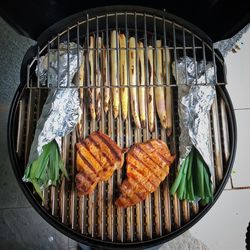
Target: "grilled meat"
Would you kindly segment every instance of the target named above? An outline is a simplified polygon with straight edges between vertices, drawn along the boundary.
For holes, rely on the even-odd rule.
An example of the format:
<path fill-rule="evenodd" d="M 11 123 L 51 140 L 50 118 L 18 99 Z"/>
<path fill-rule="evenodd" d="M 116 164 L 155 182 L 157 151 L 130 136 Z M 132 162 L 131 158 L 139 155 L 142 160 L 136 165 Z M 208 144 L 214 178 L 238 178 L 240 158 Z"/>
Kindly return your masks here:
<path fill-rule="evenodd" d="M 175 157 L 171 155 L 169 150 L 167 146 L 163 141 L 154 139 L 148 141 L 144 143 L 140 143 L 136 144 L 131 148 L 126 157 L 127 169 L 127 178 L 123 182 L 120 189 L 121 193 L 120 197 L 116 201 L 116 205 L 120 207 L 128 207 L 136 204 L 146 199 L 147 195 L 155 191 L 168 174 L 169 172 L 169 168 L 173 161 Z"/>
<path fill-rule="evenodd" d="M 89 194 L 94 190 L 96 186 L 99 181 L 107 181 L 112 175 L 115 170 L 121 168 L 123 164 L 124 160 L 124 152 L 127 150 L 123 150 L 117 146 L 115 142 L 106 135 L 98 131 L 91 133 L 87 138 L 76 144 L 77 152 L 76 158 L 77 168 L 79 172 L 76 176 L 76 186 L 79 194 L 83 194 L 85 195 Z"/>

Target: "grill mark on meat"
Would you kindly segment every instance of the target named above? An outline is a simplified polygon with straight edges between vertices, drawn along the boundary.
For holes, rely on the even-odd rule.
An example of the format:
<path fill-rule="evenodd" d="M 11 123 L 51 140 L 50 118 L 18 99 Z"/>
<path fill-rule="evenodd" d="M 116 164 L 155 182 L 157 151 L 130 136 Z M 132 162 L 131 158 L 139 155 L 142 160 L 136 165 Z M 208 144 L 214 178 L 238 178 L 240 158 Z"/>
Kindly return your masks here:
<path fill-rule="evenodd" d="M 78 174 L 83 176 L 85 179 L 86 180 L 92 185 L 95 181 L 90 177 L 91 176 L 87 174 L 83 171 L 81 171 L 77 174 L 78 176 Z M 98 175 L 97 177 L 99 178 Z"/>
<path fill-rule="evenodd" d="M 86 144 L 86 141 L 82 141 L 81 143 L 82 143 L 91 155 L 94 159 L 95 157 L 95 160 L 100 164 L 98 165 L 102 166 L 102 164 L 98 158 L 94 155 L 89 146 L 87 142 Z"/>
<path fill-rule="evenodd" d="M 113 159 L 111 159 L 107 156 L 110 156 L 104 151 L 101 152 L 106 159 L 108 161 L 109 165 L 113 165 L 114 164 L 112 160 Z M 100 150 L 101 150 L 101 146 L 96 142 L 94 138 L 92 138 L 92 136 L 88 137 L 86 140 L 88 139 L 89 140 Z"/>
<path fill-rule="evenodd" d="M 161 154 L 155 149 L 154 145 L 152 145 L 151 141 L 150 143 L 145 146 L 147 146 L 151 148 L 152 149 L 154 149 L 154 152 L 153 153 L 157 154 L 160 158 L 166 162 L 166 164 L 170 166 L 171 165 L 171 161 L 170 161 Z"/>
<path fill-rule="evenodd" d="M 129 182 L 128 180 L 122 185 L 126 187 L 126 191 L 124 193 L 123 197 L 126 198 L 126 197 L 130 200 L 130 204 L 134 204 L 138 202 L 137 200 L 139 200 L 140 201 L 143 197 L 137 192 L 128 192 L 133 190 L 134 185 L 132 185 L 131 180 L 133 181 L 134 180 L 134 183 L 138 184 L 143 189 L 145 189 L 143 185 L 142 185 L 137 181 L 134 179 L 131 179 Z"/>
<path fill-rule="evenodd" d="M 89 162 L 81 153 L 79 149 L 78 154 L 83 162 L 85 163 L 85 165 L 89 167 L 90 170 L 91 168 L 92 172 L 94 172 L 97 176 L 97 171 L 95 169 L 91 164 L 90 162 L 89 164 Z"/>
<path fill-rule="evenodd" d="M 136 185 L 134 184 L 138 184 L 143 190 L 143 185 L 140 183 L 136 182 L 136 180 L 135 179 L 131 179 L 131 180 L 128 180 L 128 181 L 132 187 L 132 188 Z M 140 200 L 144 200 L 144 196 L 141 194 L 137 192 L 134 192 L 136 195 Z M 145 188 L 144 190 L 146 190 Z M 131 182 L 132 181 L 132 184 Z"/>
<path fill-rule="evenodd" d="M 81 190 L 81 192 L 87 193 L 95 183 L 95 181 L 94 181 L 87 175 L 82 171 L 76 175 L 76 182 L 77 188 Z M 86 182 L 88 183 L 85 183 Z"/>
<path fill-rule="evenodd" d="M 160 181 L 161 181 L 160 177 L 153 172 L 149 165 L 145 164 L 147 163 L 142 161 L 144 160 L 142 160 L 133 152 L 131 152 L 131 156 L 136 160 L 141 163 L 144 167 L 148 169 L 150 173 L 152 173 L 153 176 Z M 157 166 L 158 166 L 158 164 L 154 162 Z M 139 150 L 140 150 L 139 146 L 138 149 Z M 162 168 L 160 168 L 161 170 L 162 172 Z"/>
<path fill-rule="evenodd" d="M 134 204 L 134 202 L 129 196 L 125 195 L 122 195 L 124 196 L 118 198 L 115 203 L 116 203 L 117 206 L 119 203 L 119 206 L 126 207 L 131 206 L 129 205 Z"/>
<path fill-rule="evenodd" d="M 110 143 L 104 135 L 99 133 L 96 133 L 101 140 L 110 150 L 113 154 L 117 160 L 120 160 L 120 155 L 118 151 L 116 149 L 112 143 Z"/>
<path fill-rule="evenodd" d="M 148 158 L 155 164 L 156 164 L 156 167 L 157 165 L 159 171 L 162 173 L 166 174 L 166 173 L 160 165 L 156 162 L 154 158 L 151 157 L 151 154 L 149 154 L 145 151 L 146 150 L 142 148 L 141 145 L 137 145 L 139 146 L 135 149 L 139 149 L 138 148 L 142 150 L 146 155 L 147 153 Z M 161 158 L 163 157 L 160 157 L 161 159 L 162 160 L 169 166 L 167 162 L 166 161 Z M 158 177 L 161 179 L 159 175 Z M 155 154 L 155 151 L 154 152 Z"/>
<path fill-rule="evenodd" d="M 137 171 L 142 177 L 142 178 L 152 185 L 152 186 L 155 190 L 157 188 L 150 180 L 145 177 L 143 172 L 142 172 L 134 165 L 130 163 L 129 162 L 129 167 L 130 167 Z M 147 188 L 145 188 L 147 187 L 142 185 L 144 184 L 140 183 L 140 179 L 138 179 L 136 175 L 134 173 L 130 172 L 131 173 L 127 173 L 127 176 L 135 179 L 138 183 L 139 184 L 143 187 L 144 187 L 144 188 L 146 191 L 151 193 L 151 191 Z"/>

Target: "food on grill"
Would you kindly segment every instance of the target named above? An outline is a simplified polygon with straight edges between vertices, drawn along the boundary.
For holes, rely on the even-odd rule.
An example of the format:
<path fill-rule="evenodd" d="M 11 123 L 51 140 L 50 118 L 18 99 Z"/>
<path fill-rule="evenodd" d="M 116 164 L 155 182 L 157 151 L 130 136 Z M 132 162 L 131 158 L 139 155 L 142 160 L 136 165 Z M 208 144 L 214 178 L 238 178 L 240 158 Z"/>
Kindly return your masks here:
<path fill-rule="evenodd" d="M 139 42 L 138 45 L 138 53 L 139 67 L 138 71 L 139 77 L 139 83 L 140 85 L 144 85 L 144 87 L 140 87 L 139 90 L 139 101 L 140 119 L 142 128 L 145 128 L 146 126 L 146 105 L 145 98 L 146 98 L 145 94 L 146 89 L 145 84 L 145 73 L 144 54 L 144 47 L 142 42 Z"/>
<path fill-rule="evenodd" d="M 89 48 L 88 55 L 88 62 L 90 78 L 90 86 L 94 86 L 95 76 L 94 78 L 95 73 L 94 62 L 94 49 L 93 51 L 95 44 L 94 37 L 92 36 L 90 36 Z M 93 88 L 88 88 L 89 96 L 89 104 L 91 117 L 94 121 L 96 119 L 95 104 L 95 89 Z"/>
<path fill-rule="evenodd" d="M 119 38 L 120 52 L 120 59 L 119 57 L 120 63 L 120 82 L 121 86 L 127 86 L 128 84 L 127 60 L 127 56 L 126 47 L 127 47 L 126 42 L 126 37 L 124 34 L 120 34 Z M 127 119 L 128 109 L 128 88 L 121 88 L 121 95 L 122 113 L 122 117 L 125 121 Z"/>
<path fill-rule="evenodd" d="M 187 200 L 193 202 L 199 198 L 201 199 L 201 204 L 205 205 L 213 200 L 213 192 L 212 188 L 211 175 L 209 171 L 208 167 L 200 154 L 197 149 L 193 146 L 189 154 L 183 161 L 180 167 L 178 175 L 173 184 L 170 191 L 173 196 L 175 192 L 180 200 Z"/>
<path fill-rule="evenodd" d="M 152 132 L 154 131 L 154 120 L 155 116 L 154 101 L 154 89 L 155 88 L 151 87 L 149 88 L 148 89 L 147 97 L 148 109 L 148 115 L 149 131 Z M 153 71 L 154 73 L 153 58 L 153 50 L 152 46 L 148 46 L 148 71 L 149 85 L 153 85 L 154 83 L 154 78 Z"/>
<path fill-rule="evenodd" d="M 108 54 L 106 50 L 107 49 L 103 49 L 102 54 L 102 67 L 103 83 L 105 87 L 104 92 L 104 111 L 106 114 L 109 108 L 110 96 L 110 82 L 108 76 L 108 66 L 107 68 L 108 62 Z M 103 48 L 105 48 L 104 45 Z"/>
<path fill-rule="evenodd" d="M 96 186 L 99 181 L 107 181 L 112 175 L 115 170 L 121 168 L 123 164 L 124 160 L 124 154 L 126 150 L 123 150 L 117 146 L 115 142 L 106 135 L 98 131 L 97 131 L 90 134 L 87 138 L 76 144 L 77 151 L 76 156 L 76 160 L 78 173 L 76 176 L 76 186 L 80 195 L 85 195 L 89 194 L 94 190 Z"/>
<path fill-rule="evenodd" d="M 80 85 L 79 92 L 80 102 L 80 106 L 83 107 L 84 93 L 84 89 L 82 88 L 84 84 L 84 80 L 85 74 L 84 76 L 85 63 L 84 65 L 85 61 L 83 56 L 82 60 L 82 64 L 81 64 L 78 72 L 79 82 L 79 87 Z M 83 119 L 81 115 L 78 125 L 79 132 L 80 131 L 82 131 L 82 119 Z"/>
<path fill-rule="evenodd" d="M 101 85 L 102 80 L 101 77 L 102 76 L 101 71 L 101 54 L 102 42 L 102 38 L 100 37 L 99 36 L 96 40 L 96 49 L 97 47 L 96 56 L 96 85 L 100 87 Z M 97 120 L 99 120 L 101 115 L 101 88 L 96 88 L 96 95 L 95 93 L 96 101 L 96 116 Z"/>
<path fill-rule="evenodd" d="M 130 94 L 131 98 L 130 99 L 131 107 L 131 111 L 134 121 L 135 124 L 137 128 L 141 128 L 141 124 L 140 123 L 138 105 L 137 90 L 136 84 L 136 73 L 137 75 L 136 66 L 136 49 L 135 51 L 136 46 L 135 39 L 134 37 L 130 37 L 129 40 L 129 65 L 130 85 Z"/>
<path fill-rule="evenodd" d="M 123 182 L 120 189 L 122 193 L 116 201 L 116 205 L 120 207 L 128 207 L 136 204 L 146 199 L 147 195 L 155 191 L 168 174 L 169 172 L 169 168 L 173 161 L 175 157 L 171 155 L 171 154 L 167 146 L 162 140 L 153 139 L 146 142 L 142 143 L 135 144 L 129 151 L 126 157 L 127 171 L 126 170 L 127 178 Z"/>
<path fill-rule="evenodd" d="M 112 86 L 118 86 L 118 70 L 117 72 L 118 67 L 118 63 L 117 58 L 118 54 L 117 53 L 118 45 L 117 36 L 118 36 L 116 31 L 112 31 L 111 36 L 111 77 L 111 82 Z M 120 103 L 119 94 L 119 88 L 115 87 L 112 88 L 113 106 L 113 114 L 116 119 L 119 113 L 119 107 Z"/>
<path fill-rule="evenodd" d="M 166 105 L 167 123 L 167 135 L 170 136 L 172 132 L 172 88 L 170 87 L 166 87 Z M 166 80 L 167 85 L 168 84 L 170 84 L 170 83 L 171 77 L 170 79 L 171 71 L 171 63 L 170 50 L 168 49 L 167 48 L 163 54 L 164 75 Z"/>
<path fill-rule="evenodd" d="M 167 127 L 167 120 L 166 109 L 165 100 L 164 87 L 156 87 L 155 90 L 155 95 L 156 107 L 158 115 L 159 116 L 162 127 L 165 128 Z M 155 65 L 154 63 L 155 69 L 156 78 L 155 80 L 157 85 L 162 85 L 163 83 L 163 71 L 162 62 L 163 64 L 162 57 L 162 51 L 160 48 L 162 47 L 161 40 L 157 40 L 156 43 L 156 48 L 158 48 L 159 49 L 155 49 L 155 61 L 154 59 Z"/>
<path fill-rule="evenodd" d="M 55 186 L 61 181 L 60 171 L 67 179 L 68 177 L 67 171 L 64 164 L 56 141 L 54 140 L 43 146 L 43 150 L 39 157 L 28 166 L 25 170 L 24 177 L 25 181 L 28 181 L 32 183 L 36 191 L 42 200 L 44 199 L 42 192 L 44 189 L 52 185 Z"/>

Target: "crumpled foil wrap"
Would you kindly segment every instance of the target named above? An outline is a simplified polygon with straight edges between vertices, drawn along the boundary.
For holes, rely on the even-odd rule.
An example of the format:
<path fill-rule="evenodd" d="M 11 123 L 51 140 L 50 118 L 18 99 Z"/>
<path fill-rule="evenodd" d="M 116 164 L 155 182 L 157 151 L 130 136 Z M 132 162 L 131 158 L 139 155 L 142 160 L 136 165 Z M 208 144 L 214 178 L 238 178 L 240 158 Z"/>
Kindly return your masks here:
<path fill-rule="evenodd" d="M 180 149 L 180 158 L 179 163 L 180 165 L 190 152 L 193 144 L 197 148 L 209 168 L 212 177 L 214 174 L 213 152 L 210 131 L 210 116 L 209 111 L 216 95 L 215 85 L 215 75 L 214 68 L 212 63 L 208 63 L 205 65 L 204 61 L 194 62 L 193 58 L 187 57 L 182 57 L 177 62 L 177 71 L 179 84 L 178 91 L 178 109 L 180 120 L 179 124 L 181 132 L 179 140 Z M 176 79 L 175 61 L 172 66 L 174 76 Z M 196 80 L 195 67 L 197 67 L 197 83 Z M 207 78 L 208 86 L 204 86 Z M 187 69 L 187 78 L 186 75 L 186 67 Z M 205 77 L 205 71 L 206 72 L 206 79 Z"/>
<path fill-rule="evenodd" d="M 55 139 L 61 151 L 61 138 L 71 132 L 75 127 L 79 119 L 80 113 L 80 102 L 77 88 L 55 88 L 59 82 L 59 87 L 66 87 L 68 82 L 71 84 L 74 76 L 78 69 L 78 59 L 80 65 L 82 60 L 82 49 L 79 50 L 79 54 L 78 56 L 77 44 L 73 43 L 69 43 L 69 49 L 66 44 L 62 43 L 59 47 L 59 70 L 58 67 L 58 50 L 51 50 L 49 56 L 49 68 L 48 65 L 48 55 L 42 56 L 39 60 L 39 67 L 37 67 L 36 72 L 39 77 L 41 86 L 49 84 L 52 88 L 49 93 L 40 117 L 37 123 L 34 139 L 31 148 L 27 168 L 31 165 L 33 161 L 37 159 L 42 152 L 42 147 Z M 22 181 L 29 181 L 24 176 Z M 69 60 L 69 69 L 68 66 L 68 58 Z M 69 51 L 69 58 L 67 54 Z"/>
<path fill-rule="evenodd" d="M 232 37 L 228 39 L 219 41 L 215 43 L 214 44 L 214 48 L 218 49 L 221 53 L 223 57 L 226 57 L 229 51 L 230 52 L 232 50 L 235 45 L 242 37 L 248 30 L 250 26 L 250 24 L 248 24 L 240 31 Z"/>

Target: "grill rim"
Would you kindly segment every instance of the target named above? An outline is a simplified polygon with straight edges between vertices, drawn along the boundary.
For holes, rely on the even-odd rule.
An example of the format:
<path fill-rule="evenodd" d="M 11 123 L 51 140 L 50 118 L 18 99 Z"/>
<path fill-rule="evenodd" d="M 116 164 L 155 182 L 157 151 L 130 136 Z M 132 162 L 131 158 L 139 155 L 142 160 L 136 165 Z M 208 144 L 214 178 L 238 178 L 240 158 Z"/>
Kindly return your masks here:
<path fill-rule="evenodd" d="M 22 181 L 23 174 L 15 152 L 14 133 L 13 134 L 15 123 L 15 114 L 17 110 L 20 97 L 25 89 L 25 84 L 23 81 L 19 86 L 16 92 L 11 105 L 8 121 L 7 138 L 8 147 L 12 168 L 20 188 L 31 205 L 42 217 L 42 218 L 59 231 L 65 235 L 81 243 L 95 247 L 101 247 L 112 249 L 122 248 L 131 249 L 142 249 L 159 245 L 171 240 L 183 233 L 197 223 L 214 205 L 221 194 L 230 176 L 235 158 L 237 145 L 237 125 L 234 111 L 231 99 L 225 86 L 217 86 L 217 89 L 223 97 L 228 111 L 228 124 L 230 124 L 229 129 L 231 136 L 231 145 L 232 145 L 230 157 L 228 161 L 228 166 L 226 172 L 222 181 L 214 196 L 214 201 L 208 205 L 192 219 L 184 225 L 166 235 L 149 240 L 147 240 L 140 242 L 128 242 L 124 243 L 105 241 L 96 238 L 92 238 L 84 235 L 71 229 L 47 212 L 47 210 L 38 203 L 28 186 L 29 184 Z"/>

